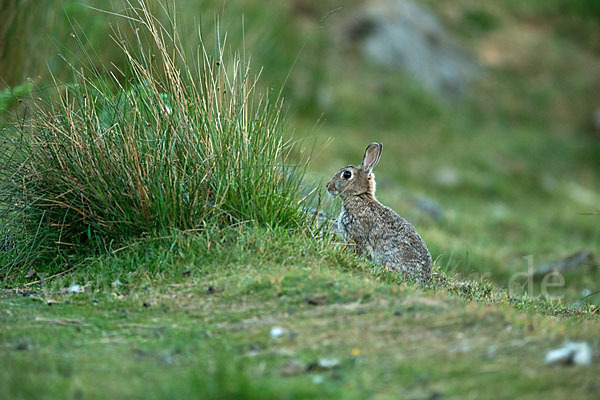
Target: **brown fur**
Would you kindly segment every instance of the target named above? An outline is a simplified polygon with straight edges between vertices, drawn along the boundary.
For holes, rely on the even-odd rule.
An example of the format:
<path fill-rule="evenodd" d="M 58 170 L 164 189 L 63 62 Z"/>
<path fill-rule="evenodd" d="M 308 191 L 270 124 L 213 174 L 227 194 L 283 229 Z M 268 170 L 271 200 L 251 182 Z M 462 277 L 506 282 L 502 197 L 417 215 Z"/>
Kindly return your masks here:
<path fill-rule="evenodd" d="M 367 147 L 361 166 L 348 166 L 339 170 L 327 184 L 327 189 L 332 195 L 341 197 L 343 204 L 340 216 L 340 225 L 344 233 L 345 240 L 356 246 L 358 252 L 362 254 L 368 254 L 374 262 L 401 273 L 408 278 L 415 279 L 421 282 L 428 282 L 431 278 L 432 259 L 425 243 L 411 224 L 402 218 L 391 209 L 381 204 L 375 197 L 375 179 L 372 170 L 378 162 L 382 151 L 382 143 L 372 143 Z M 348 178 L 343 175 L 348 171 L 352 175 Z"/>

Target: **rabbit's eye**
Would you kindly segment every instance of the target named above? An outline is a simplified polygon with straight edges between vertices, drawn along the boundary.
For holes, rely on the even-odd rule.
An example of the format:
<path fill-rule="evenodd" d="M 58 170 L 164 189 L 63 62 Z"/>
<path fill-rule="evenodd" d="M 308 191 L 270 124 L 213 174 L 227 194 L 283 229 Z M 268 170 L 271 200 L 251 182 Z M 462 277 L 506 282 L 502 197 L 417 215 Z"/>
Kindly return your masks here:
<path fill-rule="evenodd" d="M 352 175 L 350 171 L 344 171 L 342 175 L 344 179 L 349 179 Z"/>

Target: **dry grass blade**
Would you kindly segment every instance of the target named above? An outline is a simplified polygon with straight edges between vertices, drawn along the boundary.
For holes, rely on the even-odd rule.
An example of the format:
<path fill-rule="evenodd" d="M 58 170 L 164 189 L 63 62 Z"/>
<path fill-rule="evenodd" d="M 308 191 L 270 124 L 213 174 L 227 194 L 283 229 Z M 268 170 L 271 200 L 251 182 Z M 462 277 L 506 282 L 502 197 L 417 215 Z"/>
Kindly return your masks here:
<path fill-rule="evenodd" d="M 21 197 L 17 213 L 22 215 L 25 231 L 41 229 L 45 243 L 70 243 L 76 247 L 90 244 L 122 243 L 129 238 L 172 230 L 200 230 L 209 225 L 226 225 L 249 222 L 253 224 L 299 229 L 309 228 L 303 210 L 300 184 L 306 163 L 291 160 L 292 144 L 283 138 L 284 123 L 281 100 L 257 93 L 257 78 L 251 76 L 249 63 L 225 47 L 226 36 L 216 32 L 217 46 L 210 51 L 199 36 L 195 51 L 190 51 L 182 44 L 177 31 L 177 21 L 166 15 L 167 25 L 151 12 L 144 0 L 131 3 L 117 16 L 131 25 L 126 29 L 117 24 L 113 36 L 127 61 L 127 68 L 119 70 L 118 79 L 107 67 L 101 68 L 85 64 L 73 66 L 74 84 L 56 87 L 55 100 L 46 105 L 40 104 L 32 118 L 19 129 L 22 140 L 18 146 L 19 158 L 24 161 L 19 168 L 29 171 L 27 180 L 15 180 L 12 189 Z M 86 53 L 84 60 L 93 59 Z"/>

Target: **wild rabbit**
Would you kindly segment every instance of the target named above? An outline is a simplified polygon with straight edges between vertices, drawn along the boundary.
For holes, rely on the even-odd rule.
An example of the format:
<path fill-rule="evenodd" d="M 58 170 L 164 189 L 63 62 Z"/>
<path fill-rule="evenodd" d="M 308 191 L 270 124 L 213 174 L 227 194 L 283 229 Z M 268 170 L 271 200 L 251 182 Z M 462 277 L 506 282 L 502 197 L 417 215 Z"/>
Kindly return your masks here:
<path fill-rule="evenodd" d="M 347 242 L 356 246 L 358 252 L 362 254 L 368 254 L 375 263 L 399 272 L 409 279 L 414 279 L 420 282 L 430 282 L 432 273 L 432 258 L 425 243 L 412 225 L 400 216 L 390 208 L 383 205 L 375 199 L 375 180 L 372 170 L 379 161 L 382 151 L 382 143 L 371 143 L 366 149 L 364 157 L 360 167 L 348 166 L 339 170 L 326 185 L 329 193 L 335 196 L 340 196 L 343 203 L 339 221 L 339 225 L 344 233 L 344 238 Z"/>

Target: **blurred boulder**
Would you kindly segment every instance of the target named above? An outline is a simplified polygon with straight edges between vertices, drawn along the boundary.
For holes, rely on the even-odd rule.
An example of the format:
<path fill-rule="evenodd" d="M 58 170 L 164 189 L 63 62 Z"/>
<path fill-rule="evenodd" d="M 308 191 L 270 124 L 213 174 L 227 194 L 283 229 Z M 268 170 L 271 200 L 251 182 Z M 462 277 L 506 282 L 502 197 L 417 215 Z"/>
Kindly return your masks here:
<path fill-rule="evenodd" d="M 408 0 L 375 0 L 367 3 L 347 21 L 343 28 L 343 39 L 345 43 L 359 47 L 363 55 L 369 59 L 392 68 L 401 69 L 423 84 L 426 89 L 449 100 L 463 96 L 468 90 L 469 82 L 479 74 L 480 67 L 474 58 L 467 53 L 458 43 L 451 39 L 434 14 L 415 2 Z"/>
<path fill-rule="evenodd" d="M 420 212 L 429 216 L 435 220 L 440 221 L 444 219 L 444 215 L 445 213 L 443 207 L 434 199 L 426 196 L 422 196 L 417 198 L 413 199 L 413 204 Z"/>
<path fill-rule="evenodd" d="M 564 273 L 573 272 L 584 269 L 590 269 L 596 266 L 596 260 L 593 252 L 589 250 L 584 249 L 571 254 L 560 260 L 540 265 L 534 271 L 534 276 L 538 277 L 553 272 L 557 272 Z"/>

